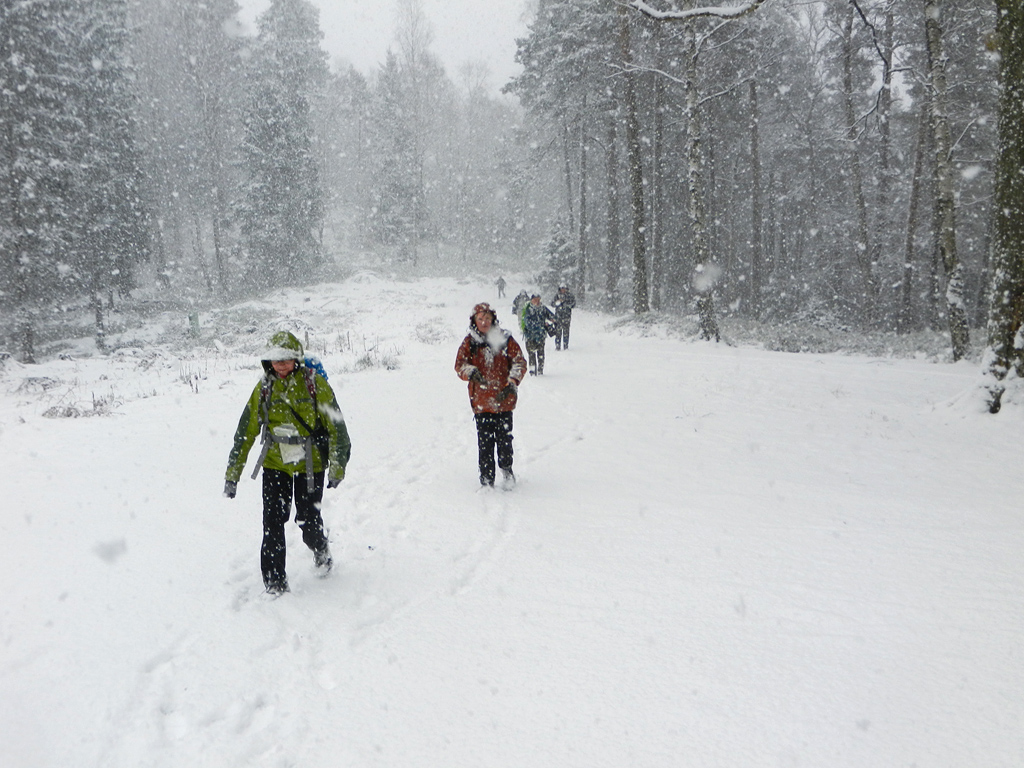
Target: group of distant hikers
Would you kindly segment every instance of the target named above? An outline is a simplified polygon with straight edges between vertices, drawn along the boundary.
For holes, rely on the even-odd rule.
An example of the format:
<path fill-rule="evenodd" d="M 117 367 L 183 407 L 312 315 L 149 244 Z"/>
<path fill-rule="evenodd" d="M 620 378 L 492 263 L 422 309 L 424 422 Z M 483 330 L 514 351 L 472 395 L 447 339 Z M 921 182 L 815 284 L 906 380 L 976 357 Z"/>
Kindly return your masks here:
<path fill-rule="evenodd" d="M 263 533 L 260 561 L 265 592 L 272 597 L 288 592 L 285 528 L 295 503 L 295 520 L 301 530 L 303 543 L 313 552 L 314 567 L 322 577 L 332 570 L 333 561 L 321 514 L 324 484 L 333 489 L 342 482 L 352 449 L 346 423 L 322 365 L 316 358 L 307 356 L 298 337 L 285 330 L 272 335 L 260 357 L 264 373 L 250 395 L 239 419 L 225 475 L 224 496 L 234 498 L 248 455 L 258 436 L 262 446 L 251 478 L 256 479 L 262 467 Z M 529 356 L 529 364 L 513 334 L 500 326 L 495 310 L 485 301 L 474 306 L 468 330 L 457 351 L 454 371 L 467 383 L 477 431 L 479 479 L 482 487 L 493 487 L 500 468 L 503 488 L 514 487 L 512 417 L 518 398 L 518 389 L 526 375 L 543 375 L 545 338 L 553 335 L 557 350 L 568 349 L 570 325 L 575 298 L 566 285 L 560 285 L 552 303 L 554 311 L 542 304 L 540 295 L 520 291 L 512 304 Z M 498 297 L 504 297 L 505 280 L 498 278 Z"/>

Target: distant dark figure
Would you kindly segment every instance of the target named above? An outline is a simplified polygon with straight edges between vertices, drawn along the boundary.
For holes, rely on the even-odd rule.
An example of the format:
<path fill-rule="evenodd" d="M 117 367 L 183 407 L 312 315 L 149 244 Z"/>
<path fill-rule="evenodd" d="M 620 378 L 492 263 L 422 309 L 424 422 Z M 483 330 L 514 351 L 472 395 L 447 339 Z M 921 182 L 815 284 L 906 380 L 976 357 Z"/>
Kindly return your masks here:
<path fill-rule="evenodd" d="M 543 375 L 543 371 L 545 359 L 545 343 L 548 336 L 553 335 L 556 322 L 554 314 L 545 306 L 541 302 L 539 294 L 534 294 L 523 310 L 523 318 L 522 322 L 526 348 L 529 360 L 529 371 L 531 375 Z"/>
<path fill-rule="evenodd" d="M 557 351 L 563 348 L 567 350 L 569 345 L 569 337 L 572 315 L 572 311 L 576 304 L 575 296 L 566 285 L 561 285 L 552 303 L 554 308 L 555 316 L 557 322 L 555 336 L 555 347 Z"/>
<path fill-rule="evenodd" d="M 507 284 L 503 277 L 499 276 L 498 281 L 497 279 L 496 284 L 498 291 L 498 297 L 502 299 L 505 295 L 505 288 Z"/>
<path fill-rule="evenodd" d="M 520 330 L 522 331 L 522 314 L 523 310 L 530 300 L 530 296 L 525 290 L 521 290 L 513 300 L 512 308 L 512 312 L 520 326 Z"/>

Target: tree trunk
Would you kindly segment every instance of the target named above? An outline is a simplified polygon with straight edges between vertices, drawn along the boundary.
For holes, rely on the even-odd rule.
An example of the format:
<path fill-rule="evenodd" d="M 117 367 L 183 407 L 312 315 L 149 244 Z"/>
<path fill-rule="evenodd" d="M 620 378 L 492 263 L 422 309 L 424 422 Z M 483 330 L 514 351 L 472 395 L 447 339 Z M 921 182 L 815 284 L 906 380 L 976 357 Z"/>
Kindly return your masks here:
<path fill-rule="evenodd" d="M 35 341 L 34 336 L 35 332 L 34 321 L 31 311 L 24 310 L 19 313 L 17 334 L 20 350 L 20 361 L 25 364 L 34 364 L 37 362 L 35 356 Z"/>
<path fill-rule="evenodd" d="M 685 93 L 687 124 L 689 204 L 694 247 L 694 273 L 693 284 L 697 294 L 696 304 L 701 339 L 720 341 L 714 305 L 714 292 L 718 269 L 710 260 L 705 204 L 705 186 L 704 182 L 705 166 L 702 143 L 703 139 L 697 83 L 697 53 L 695 28 L 691 21 L 685 24 L 686 48 L 686 62 Z"/>
<path fill-rule="evenodd" d="M 871 240 L 869 230 L 867 207 L 864 191 L 863 172 L 858 145 L 858 135 L 852 84 L 854 52 L 853 41 L 854 7 L 848 4 L 843 28 L 842 53 L 844 104 L 846 126 L 846 136 L 850 146 L 850 164 L 852 176 L 854 201 L 857 217 L 857 240 L 854 244 L 855 248 L 854 260 L 861 277 L 861 299 L 857 302 L 861 312 L 861 321 L 871 326 L 875 321 L 876 286 L 873 273 Z"/>
<path fill-rule="evenodd" d="M 588 231 L 589 225 L 587 207 L 587 171 L 586 138 L 582 114 L 579 123 L 579 225 L 578 244 L 578 257 L 576 267 L 576 296 L 580 302 L 584 301 L 586 293 L 586 277 L 588 250 Z M 584 96 L 584 109 L 587 104 Z"/>
<path fill-rule="evenodd" d="M 665 221 L 664 141 L 665 78 L 654 75 L 654 130 L 650 185 L 652 194 L 651 215 L 651 284 L 650 289 L 651 305 L 654 310 L 661 310 L 665 286 Z M 660 25 L 655 31 L 656 57 L 661 68 L 663 60 L 661 51 L 663 38 Z"/>
<path fill-rule="evenodd" d="M 958 257 L 956 243 L 954 172 L 951 155 L 952 150 L 948 116 L 948 101 L 945 70 L 946 58 L 943 52 L 943 34 L 941 24 L 942 0 L 925 0 L 926 45 L 928 56 L 929 78 L 932 91 L 932 131 L 934 136 L 936 193 L 935 214 L 940 257 L 946 278 L 945 300 L 954 361 L 962 359 L 970 352 L 969 329 L 964 299 L 964 271 Z"/>
<path fill-rule="evenodd" d="M 104 316 L 103 301 L 99 292 L 94 290 L 91 296 L 91 302 L 93 306 L 94 314 L 94 326 L 95 342 L 97 350 L 103 353 L 107 351 Z"/>
<path fill-rule="evenodd" d="M 606 299 L 609 308 L 616 308 L 618 304 L 618 286 L 621 270 L 620 206 L 618 180 L 619 166 L 617 140 L 617 122 L 619 118 L 617 111 L 612 111 L 609 117 L 607 135 L 607 181 L 608 193 L 607 228 Z"/>
<path fill-rule="evenodd" d="M 759 317 L 761 309 L 761 295 L 763 283 L 763 210 L 761 190 L 761 167 L 759 145 L 759 128 L 760 116 L 758 104 L 756 80 L 751 79 L 749 83 L 749 91 L 751 114 L 750 132 L 751 154 L 752 187 L 751 194 L 752 216 L 751 253 L 751 265 L 748 283 L 748 302 L 749 314 L 754 317 Z"/>
<path fill-rule="evenodd" d="M 930 111 L 927 104 L 922 104 L 918 132 L 917 147 L 915 152 L 914 169 L 911 179 L 911 186 L 904 246 L 904 260 L 901 285 L 901 305 L 897 316 L 896 331 L 900 334 L 908 333 L 914 325 L 913 298 L 914 270 L 914 249 L 915 235 L 919 222 L 918 218 L 919 202 L 921 197 L 923 168 L 927 139 L 927 127 L 930 120 Z"/>
<path fill-rule="evenodd" d="M 194 236 L 193 247 L 195 258 L 200 267 L 201 272 L 208 291 L 211 295 L 214 291 L 213 283 L 203 255 L 201 225 L 200 218 L 197 211 L 193 211 Z"/>
<path fill-rule="evenodd" d="M 567 233 L 571 238 L 571 234 L 575 229 L 574 200 L 574 187 L 571 174 L 570 143 L 571 130 L 567 122 L 563 124 L 563 156 L 564 174 L 566 185 L 566 195 L 568 214 L 568 226 Z"/>
<path fill-rule="evenodd" d="M 1001 407 L 1006 378 L 1013 372 L 1019 377 L 1024 377 L 1024 176 L 1020 173 L 1024 165 L 1024 92 L 1019 85 L 1024 79 L 1024 8 L 1018 0 L 996 0 L 1000 13 L 997 25 L 997 38 L 1001 47 L 1000 74 L 1002 86 L 999 123 L 999 152 L 996 171 L 995 194 L 995 240 L 991 272 L 990 308 L 987 326 L 987 348 L 983 365 L 987 405 L 990 413 L 997 413 Z"/>
<path fill-rule="evenodd" d="M 642 157 L 636 90 L 636 74 L 632 67 L 632 58 L 629 23 L 626 6 L 620 4 L 620 47 L 622 63 L 625 73 L 626 138 L 630 184 L 632 224 L 633 278 L 633 307 L 636 314 L 649 312 L 649 302 L 646 257 L 646 230 Z"/>
<path fill-rule="evenodd" d="M 891 201 L 893 185 L 891 155 L 892 71 L 894 36 L 894 17 L 891 1 L 886 7 L 884 13 L 885 24 L 881 48 L 883 61 L 882 86 L 878 101 L 879 155 L 879 169 L 876 205 L 876 231 L 871 254 L 871 262 L 877 269 L 881 263 L 884 241 L 886 251 L 896 252 L 895 234 L 898 230 Z M 886 299 L 884 311 L 886 328 L 892 328 L 893 315 L 890 302 Z M 889 241 L 890 232 L 894 237 Z"/>
<path fill-rule="evenodd" d="M 215 202 L 216 208 L 212 216 L 212 230 L 215 265 L 218 283 L 222 293 L 226 293 L 228 289 L 224 253 L 223 222 L 226 221 L 228 208 L 223 189 L 223 178 L 218 176 L 218 183 L 215 193 Z"/>

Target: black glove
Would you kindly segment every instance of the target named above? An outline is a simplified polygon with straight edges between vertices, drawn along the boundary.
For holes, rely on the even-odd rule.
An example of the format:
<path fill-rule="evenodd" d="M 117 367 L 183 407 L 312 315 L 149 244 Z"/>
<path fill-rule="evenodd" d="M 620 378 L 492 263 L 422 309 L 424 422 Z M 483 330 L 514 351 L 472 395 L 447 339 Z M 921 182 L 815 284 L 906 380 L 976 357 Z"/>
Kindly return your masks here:
<path fill-rule="evenodd" d="M 486 381 L 478 369 L 474 367 L 468 378 L 470 382 L 475 382 L 480 385 L 485 385 Z"/>
<path fill-rule="evenodd" d="M 327 487 L 330 489 L 333 489 L 338 487 L 342 481 L 342 478 L 329 479 Z"/>
<path fill-rule="evenodd" d="M 231 499 L 235 498 L 237 489 L 237 482 L 228 480 L 226 481 L 224 486 L 223 495 L 228 498 Z"/>
<path fill-rule="evenodd" d="M 515 383 L 510 381 L 501 391 L 499 395 L 499 400 L 503 401 L 517 393 L 517 387 Z"/>
<path fill-rule="evenodd" d="M 331 474 L 335 476 L 328 479 L 327 488 L 332 489 L 338 487 L 344 478 L 345 474 L 345 470 L 342 466 L 341 468 L 333 468 Z"/>

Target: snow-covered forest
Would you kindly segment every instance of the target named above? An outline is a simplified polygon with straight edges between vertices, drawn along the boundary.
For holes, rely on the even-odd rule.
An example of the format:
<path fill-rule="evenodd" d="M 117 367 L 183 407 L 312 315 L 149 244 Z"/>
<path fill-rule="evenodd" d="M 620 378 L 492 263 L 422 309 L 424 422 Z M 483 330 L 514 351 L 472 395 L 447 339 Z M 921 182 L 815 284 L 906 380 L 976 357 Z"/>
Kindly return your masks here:
<path fill-rule="evenodd" d="M 0 764 L 7 768 L 350 768 L 723 768 L 1018 767 L 1023 764 L 1024 525 L 1020 512 L 1020 438 L 1024 408 L 1008 406 L 994 419 L 963 394 L 977 378 L 977 365 L 835 354 L 792 354 L 681 339 L 623 316 L 614 328 L 605 313 L 577 309 L 570 351 L 549 352 L 545 374 L 524 380 L 515 414 L 515 490 L 480 489 L 473 412 L 452 364 L 474 302 L 488 299 L 506 324 L 510 305 L 489 282 L 449 278 L 398 280 L 365 271 L 339 282 L 280 291 L 201 316 L 198 337 L 171 311 L 124 337 L 116 354 L 88 357 L 77 351 L 30 367 L 8 361 L 4 377 L 20 390 L 0 392 L 0 723 Z M 353 455 L 341 487 L 325 492 L 323 512 L 337 568 L 319 579 L 296 524 L 287 525 L 289 595 L 266 602 L 260 575 L 260 483 L 244 476 L 232 501 L 219 495 L 240 409 L 260 376 L 258 353 L 270 332 L 293 327 L 323 360 L 352 435 Z M 75 407 L 81 418 L 44 418 Z"/>
<path fill-rule="evenodd" d="M 1017 9 L 982 0 L 943 2 L 738 0 L 722 7 L 540 0 L 517 50 L 522 72 L 494 94 L 480 66 L 445 72 L 432 48 L 431 26 L 419 0 L 396 0 L 394 41 L 384 65 L 369 73 L 329 65 L 317 9 L 305 0 L 274 0 L 257 19 L 255 32 L 242 26 L 237 0 L 99 0 L 89 3 L 42 0 L 3 5 L 0 78 L 4 130 L 0 136 L 0 249 L 6 350 L 27 361 L 90 325 L 99 351 L 120 307 L 144 297 L 195 309 L 284 285 L 298 285 L 352 268 L 352 254 L 369 253 L 397 272 L 416 266 L 425 252 L 455 270 L 538 267 L 546 288 L 564 279 L 591 306 L 694 318 L 702 338 L 721 339 L 721 323 L 812 338 L 819 334 L 946 335 L 951 359 L 975 355 L 987 344 L 998 222 L 994 200 L 999 153 L 1000 65 L 1006 68 Z"/>
<path fill-rule="evenodd" d="M 744 0 L 698 9 L 680 3 L 539 0 L 517 54 L 522 71 L 497 94 L 487 88 L 487 72 L 471 64 L 447 73 L 432 49 L 432 31 L 419 0 L 396 0 L 394 42 L 386 62 L 374 71 L 330 67 L 317 9 L 305 0 L 273 0 L 250 32 L 241 25 L 237 0 L 38 0 L 4 4 L 0 17 L 0 92 L 4 129 L 0 138 L 0 272 L 5 352 L 29 362 L 88 329 L 101 353 L 123 307 L 145 300 L 191 312 L 276 287 L 343 275 L 366 252 L 397 273 L 416 267 L 424 253 L 450 271 L 535 269 L 545 288 L 565 279 L 588 306 L 690 322 L 705 339 L 748 336 L 781 348 L 855 347 L 867 337 L 874 348 L 930 350 L 937 334 L 950 359 L 977 359 L 998 334 L 988 327 L 1000 240 L 995 194 L 1000 158 L 1012 154 L 1000 136 L 1001 67 L 1008 68 L 1018 10 L 1013 3 L 867 0 Z M 1002 321 L 1001 344 L 1013 349 L 1015 333 L 1013 307 Z M 1001 297 L 1019 295 L 1017 276 Z"/>

